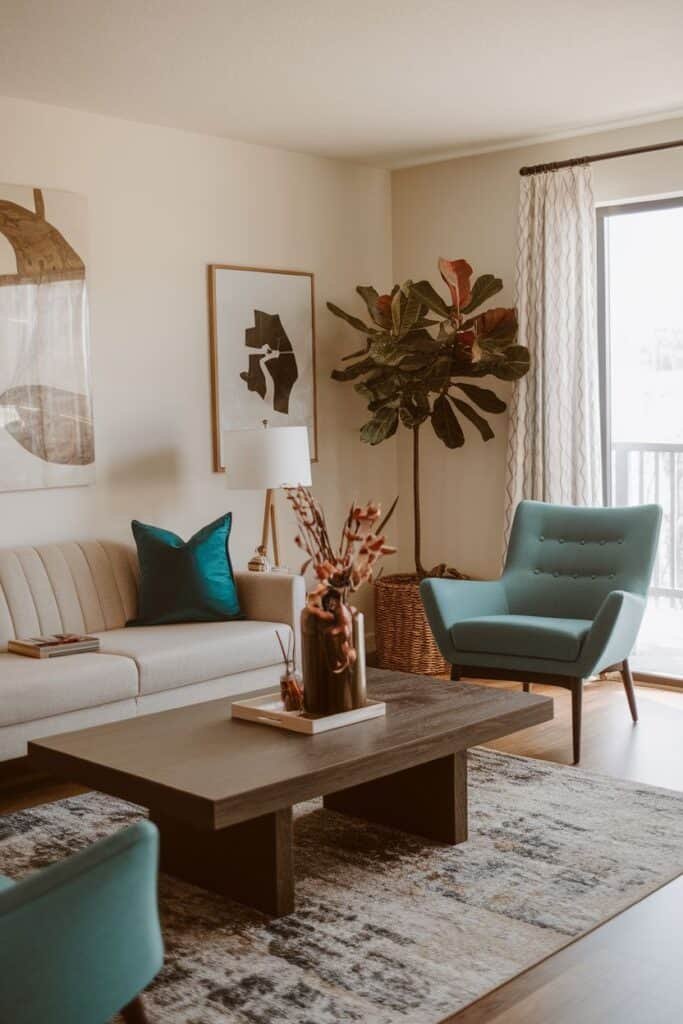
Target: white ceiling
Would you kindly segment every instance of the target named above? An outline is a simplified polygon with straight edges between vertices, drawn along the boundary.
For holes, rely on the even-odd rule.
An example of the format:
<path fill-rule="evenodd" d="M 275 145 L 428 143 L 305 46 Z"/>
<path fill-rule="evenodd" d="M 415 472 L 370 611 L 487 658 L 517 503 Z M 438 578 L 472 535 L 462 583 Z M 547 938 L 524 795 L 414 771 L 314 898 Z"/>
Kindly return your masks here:
<path fill-rule="evenodd" d="M 479 3 L 453 0 L 115 0 L 0 0 L 0 94 L 304 151 L 389 166 L 679 111 L 683 106 L 683 3 L 679 0 L 495 0 Z"/>

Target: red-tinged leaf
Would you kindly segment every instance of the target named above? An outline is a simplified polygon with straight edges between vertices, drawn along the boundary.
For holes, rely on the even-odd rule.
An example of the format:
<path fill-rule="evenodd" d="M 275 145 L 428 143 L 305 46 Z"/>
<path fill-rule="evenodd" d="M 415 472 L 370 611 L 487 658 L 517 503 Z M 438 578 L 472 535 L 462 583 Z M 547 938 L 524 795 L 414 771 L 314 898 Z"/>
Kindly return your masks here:
<path fill-rule="evenodd" d="M 441 257 L 438 262 L 439 270 L 443 279 L 447 284 L 450 290 L 453 304 L 458 311 L 465 307 L 470 301 L 472 293 L 471 284 L 471 279 L 473 271 L 472 267 L 464 259 L 454 260 L 447 260 Z"/>

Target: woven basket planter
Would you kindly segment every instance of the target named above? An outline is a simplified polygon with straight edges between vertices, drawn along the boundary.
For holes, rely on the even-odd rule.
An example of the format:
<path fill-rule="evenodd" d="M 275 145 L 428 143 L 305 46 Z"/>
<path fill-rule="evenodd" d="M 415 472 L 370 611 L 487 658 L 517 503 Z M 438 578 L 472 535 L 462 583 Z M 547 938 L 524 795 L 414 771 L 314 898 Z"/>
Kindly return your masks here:
<path fill-rule="evenodd" d="M 449 666 L 439 651 L 426 618 L 419 591 L 419 578 L 415 575 L 395 574 L 381 577 L 375 583 L 375 634 L 377 667 L 427 675 L 441 675 L 449 673 Z"/>

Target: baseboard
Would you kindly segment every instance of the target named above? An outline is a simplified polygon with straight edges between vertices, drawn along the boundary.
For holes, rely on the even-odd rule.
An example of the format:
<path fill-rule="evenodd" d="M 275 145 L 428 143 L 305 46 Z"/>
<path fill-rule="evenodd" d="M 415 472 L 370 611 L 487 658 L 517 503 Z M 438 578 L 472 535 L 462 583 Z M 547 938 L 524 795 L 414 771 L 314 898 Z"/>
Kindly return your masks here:
<path fill-rule="evenodd" d="M 633 676 L 634 682 L 638 685 L 669 689 L 679 691 L 683 690 L 683 679 L 676 677 L 655 673 L 643 673 L 634 671 Z"/>

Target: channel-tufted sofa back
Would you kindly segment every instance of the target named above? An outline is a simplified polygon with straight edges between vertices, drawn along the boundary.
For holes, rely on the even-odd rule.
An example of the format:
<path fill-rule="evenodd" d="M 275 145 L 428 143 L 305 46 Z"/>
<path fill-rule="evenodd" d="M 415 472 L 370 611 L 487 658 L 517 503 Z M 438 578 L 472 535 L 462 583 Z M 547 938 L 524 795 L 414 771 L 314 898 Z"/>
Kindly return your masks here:
<path fill-rule="evenodd" d="M 621 590 L 645 596 L 649 585 L 656 553 L 662 512 L 658 504 L 617 508 L 586 508 L 554 505 L 524 500 L 517 508 L 511 534 L 503 579 L 510 613 L 572 618 L 593 619 L 608 592 Z"/>
<path fill-rule="evenodd" d="M 89 541 L 0 550 L 0 650 L 6 650 L 8 639 L 60 632 L 93 632 L 122 627 L 137 612 L 138 563 L 136 553 L 131 547 L 107 541 Z"/>

